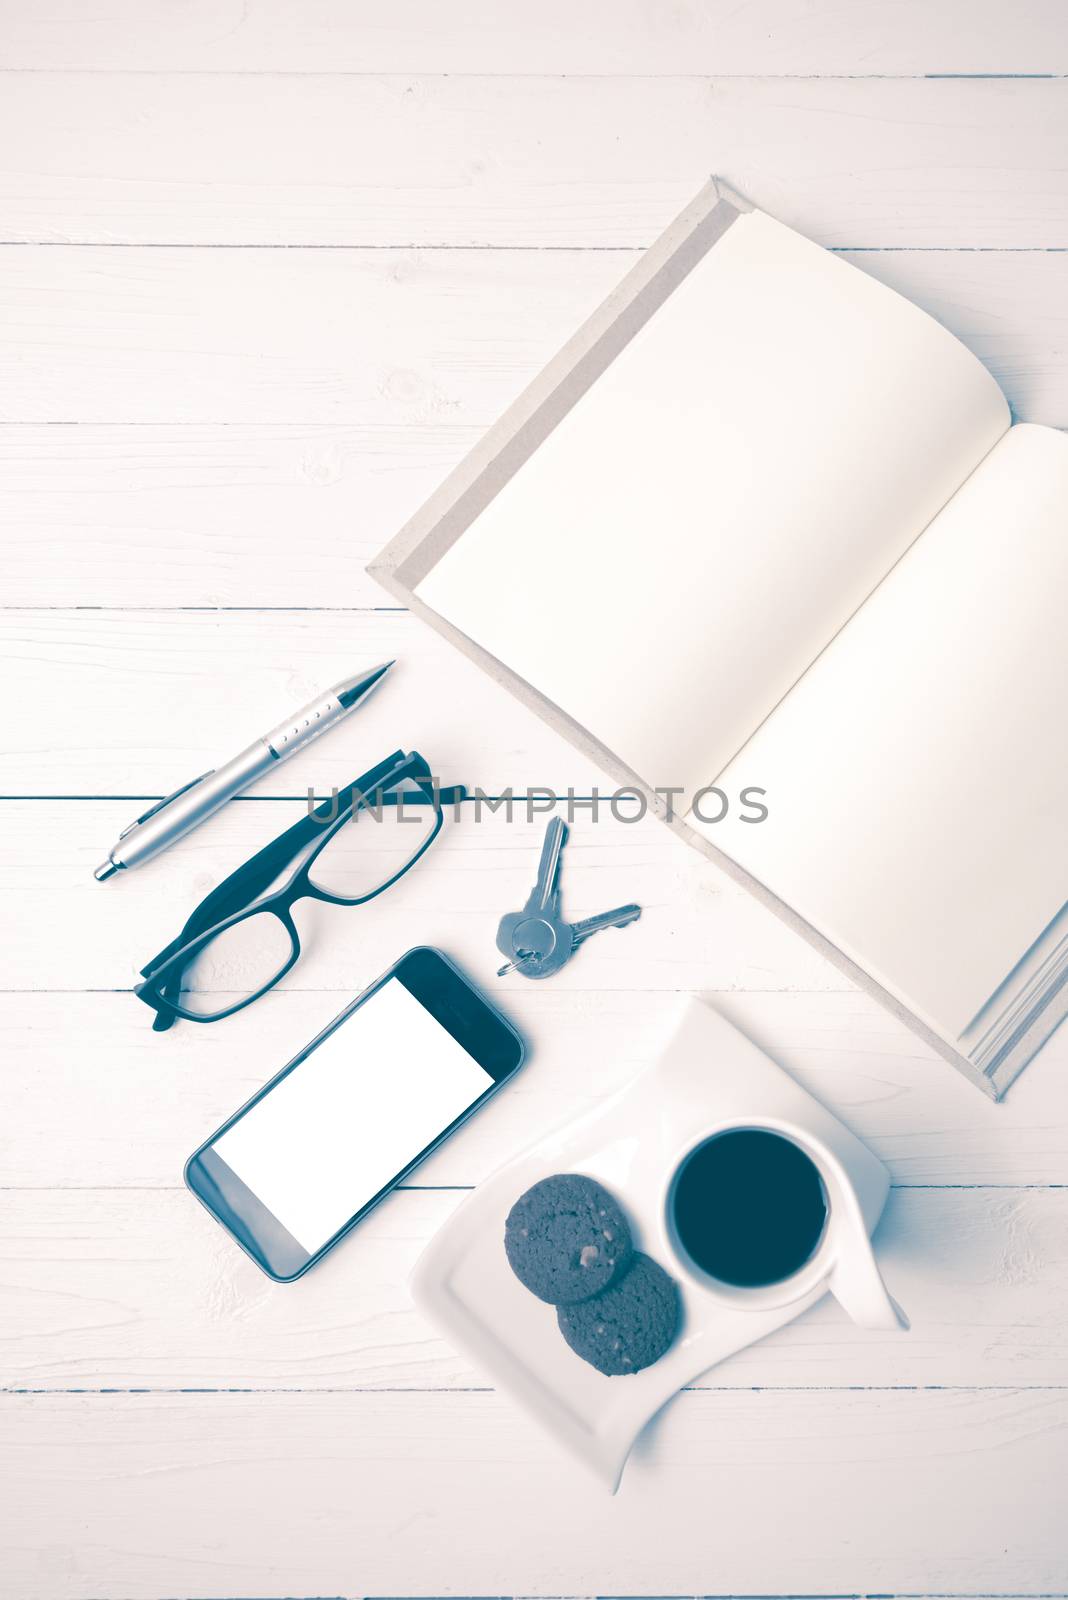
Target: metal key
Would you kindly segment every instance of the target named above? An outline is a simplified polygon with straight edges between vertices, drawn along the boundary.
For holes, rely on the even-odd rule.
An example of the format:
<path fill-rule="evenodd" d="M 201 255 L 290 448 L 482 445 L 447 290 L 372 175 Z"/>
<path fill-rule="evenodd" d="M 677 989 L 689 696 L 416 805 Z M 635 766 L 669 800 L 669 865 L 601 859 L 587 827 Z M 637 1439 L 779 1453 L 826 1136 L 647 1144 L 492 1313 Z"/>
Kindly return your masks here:
<path fill-rule="evenodd" d="M 638 905 L 633 903 L 583 919 L 571 925 L 572 939 L 572 952 L 587 938 L 601 929 L 626 926 L 640 917 L 642 908 Z"/>
<path fill-rule="evenodd" d="M 513 969 L 530 978 L 541 979 L 558 972 L 582 942 L 600 929 L 625 926 L 641 917 L 641 907 L 632 903 L 570 924 L 549 916 L 530 918 L 519 926 L 512 960 L 498 970 L 498 977 Z"/>
<path fill-rule="evenodd" d="M 562 850 L 567 838 L 567 827 L 560 818 L 553 818 L 548 825 L 544 840 L 535 884 L 522 910 L 505 916 L 501 919 L 497 934 L 497 947 L 502 954 L 512 959 L 519 949 L 526 950 L 529 942 L 517 941 L 517 930 L 532 919 L 557 919 L 559 911 L 559 880 Z M 525 929 L 537 946 L 545 942 L 536 929 Z"/>

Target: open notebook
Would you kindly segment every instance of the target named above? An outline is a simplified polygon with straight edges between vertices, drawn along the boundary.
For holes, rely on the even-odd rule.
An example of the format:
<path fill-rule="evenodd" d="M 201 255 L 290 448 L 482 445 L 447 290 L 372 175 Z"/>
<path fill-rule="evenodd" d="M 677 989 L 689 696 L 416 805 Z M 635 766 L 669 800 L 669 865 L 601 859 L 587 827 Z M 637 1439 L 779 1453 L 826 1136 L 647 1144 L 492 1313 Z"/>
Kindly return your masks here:
<path fill-rule="evenodd" d="M 994 379 L 958 341 L 909 302 L 713 182 L 691 205 L 372 566 L 373 573 L 621 779 L 685 791 L 678 825 L 988 1091 L 999 1094 L 1068 1008 L 1068 769 L 1063 740 L 1068 721 L 1068 435 L 1036 425 L 1015 425 Z M 749 785 L 766 789 L 767 820 L 746 823 L 736 802 L 723 822 L 702 822 L 687 800 L 712 783 L 733 799 Z"/>

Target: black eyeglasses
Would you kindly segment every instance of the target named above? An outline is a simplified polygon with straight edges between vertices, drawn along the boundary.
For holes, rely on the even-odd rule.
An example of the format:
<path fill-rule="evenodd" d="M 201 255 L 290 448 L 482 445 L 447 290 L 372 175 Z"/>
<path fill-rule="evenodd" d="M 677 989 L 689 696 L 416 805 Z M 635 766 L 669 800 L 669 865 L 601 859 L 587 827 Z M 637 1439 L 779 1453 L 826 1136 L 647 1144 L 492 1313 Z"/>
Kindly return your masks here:
<path fill-rule="evenodd" d="M 155 1031 L 167 1029 L 180 1017 L 199 1022 L 217 1021 L 246 1007 L 276 985 L 301 956 L 300 939 L 291 913 L 294 903 L 307 897 L 349 907 L 365 903 L 388 889 L 418 861 L 441 831 L 445 806 L 464 798 L 464 788 L 436 789 L 427 763 L 420 754 L 397 751 L 290 827 L 217 886 L 192 913 L 178 937 L 147 964 L 133 993 L 156 1012 Z M 296 861 L 293 871 L 278 883 L 290 863 Z M 367 825 L 357 830 L 354 824 L 363 818 Z"/>

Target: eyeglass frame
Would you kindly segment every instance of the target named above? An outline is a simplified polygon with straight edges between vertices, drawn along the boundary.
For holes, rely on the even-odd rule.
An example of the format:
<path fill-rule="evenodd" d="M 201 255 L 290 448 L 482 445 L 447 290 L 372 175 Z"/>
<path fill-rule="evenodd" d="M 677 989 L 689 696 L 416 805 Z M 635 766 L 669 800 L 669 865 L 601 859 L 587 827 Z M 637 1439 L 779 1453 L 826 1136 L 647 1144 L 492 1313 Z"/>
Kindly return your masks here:
<path fill-rule="evenodd" d="M 190 914 L 179 936 L 139 970 L 144 981 L 134 986 L 133 994 L 156 1012 L 153 1031 L 165 1031 L 181 1018 L 203 1024 L 223 1020 L 265 996 L 293 967 L 302 955 L 300 936 L 290 910 L 299 900 L 313 899 L 344 906 L 364 905 L 388 889 L 410 870 L 435 840 L 443 827 L 445 807 L 465 798 L 464 786 L 437 789 L 428 762 L 417 752 L 397 751 L 316 807 L 245 862 L 211 891 Z M 366 894 L 348 897 L 331 893 L 311 881 L 310 870 L 326 846 L 359 811 L 387 804 L 412 804 L 429 803 L 435 810 L 434 826 L 409 860 L 386 880 Z M 276 916 L 291 940 L 290 957 L 266 984 L 227 1009 L 206 1016 L 189 1010 L 166 994 L 170 979 L 180 978 L 195 956 L 219 935 L 244 920 L 266 913 Z M 268 896 L 262 891 L 277 878 L 289 859 L 303 852 L 321 826 L 324 830 L 317 846 L 300 861 L 289 878 Z M 414 782 L 422 798 L 392 792 L 407 778 Z M 215 921 L 215 913 L 231 903 L 240 895 L 239 907 Z"/>

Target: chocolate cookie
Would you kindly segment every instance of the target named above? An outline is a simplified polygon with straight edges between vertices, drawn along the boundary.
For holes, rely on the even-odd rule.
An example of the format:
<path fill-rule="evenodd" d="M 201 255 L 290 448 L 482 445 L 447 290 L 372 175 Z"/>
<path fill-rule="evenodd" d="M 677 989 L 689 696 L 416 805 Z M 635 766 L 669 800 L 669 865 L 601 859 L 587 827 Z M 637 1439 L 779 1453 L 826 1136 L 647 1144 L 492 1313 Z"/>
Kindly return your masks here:
<path fill-rule="evenodd" d="M 542 1300 L 557 1305 L 579 1303 L 607 1288 L 630 1260 L 632 1249 L 629 1227 L 617 1203 L 598 1183 L 582 1175 L 564 1174 L 545 1178 L 531 1187 L 514 1204 L 505 1223 L 505 1249 L 510 1266 L 525 1287 Z"/>
<path fill-rule="evenodd" d="M 632 1374 L 656 1362 L 669 1348 L 679 1327 L 680 1305 L 677 1283 L 654 1261 L 643 1253 L 635 1253 L 628 1269 L 601 1294 L 580 1304 L 559 1307 L 557 1314 L 559 1328 L 570 1348 L 600 1372 L 610 1376 Z"/>

